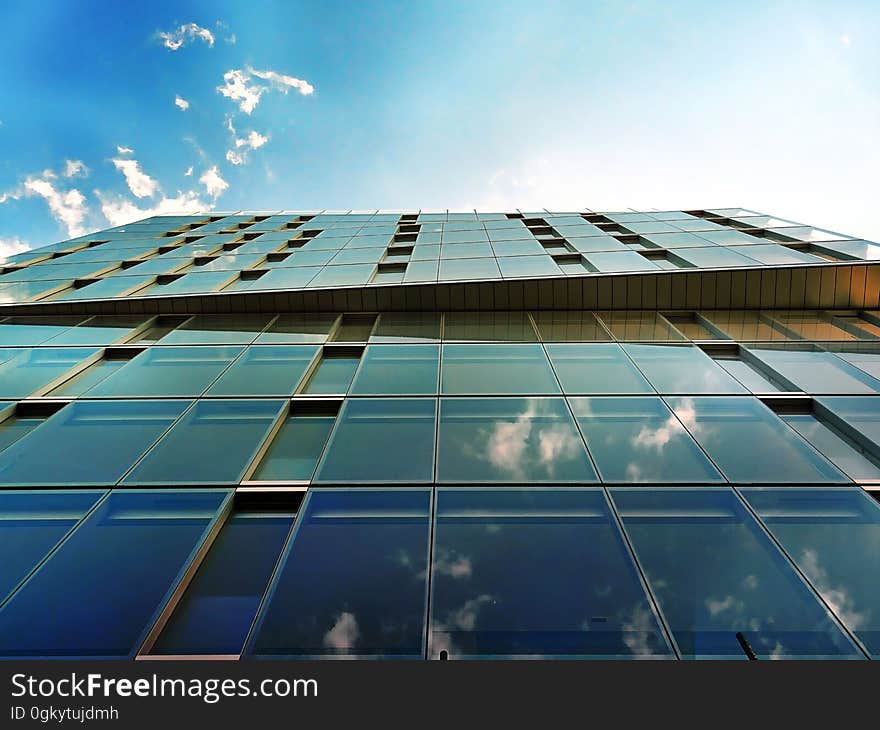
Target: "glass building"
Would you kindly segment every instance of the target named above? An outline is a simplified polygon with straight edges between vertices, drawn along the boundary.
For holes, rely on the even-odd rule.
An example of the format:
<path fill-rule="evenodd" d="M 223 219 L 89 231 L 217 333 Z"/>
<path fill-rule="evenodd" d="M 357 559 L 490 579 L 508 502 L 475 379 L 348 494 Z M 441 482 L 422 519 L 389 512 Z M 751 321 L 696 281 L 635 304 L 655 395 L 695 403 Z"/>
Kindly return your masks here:
<path fill-rule="evenodd" d="M 642 212 L 255 211 L 160 216 L 10 256 L 0 266 L 0 658 L 288 658 L 873 659 L 880 651 L 880 245 L 747 209 Z"/>

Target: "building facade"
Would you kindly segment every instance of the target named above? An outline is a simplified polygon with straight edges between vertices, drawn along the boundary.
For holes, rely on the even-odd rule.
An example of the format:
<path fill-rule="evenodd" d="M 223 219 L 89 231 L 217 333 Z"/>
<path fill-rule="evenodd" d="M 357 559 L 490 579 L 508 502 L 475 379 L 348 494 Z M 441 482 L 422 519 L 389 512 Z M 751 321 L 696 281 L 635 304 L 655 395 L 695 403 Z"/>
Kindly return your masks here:
<path fill-rule="evenodd" d="M 0 654 L 7 658 L 294 658 L 871 659 L 880 656 L 880 257 L 880 245 L 749 210 L 735 209 L 640 212 L 241 212 L 157 217 L 11 256 L 0 271 Z"/>

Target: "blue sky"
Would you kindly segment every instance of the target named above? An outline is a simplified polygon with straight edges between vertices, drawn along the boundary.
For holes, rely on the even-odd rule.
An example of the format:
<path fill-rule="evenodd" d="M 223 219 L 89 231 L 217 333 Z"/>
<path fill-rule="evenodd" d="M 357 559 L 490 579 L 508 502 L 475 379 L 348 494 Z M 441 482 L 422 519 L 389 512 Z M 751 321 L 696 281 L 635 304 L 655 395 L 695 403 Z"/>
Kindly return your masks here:
<path fill-rule="evenodd" d="M 602 210 L 744 206 L 880 241 L 877 171 L 880 163 L 880 5 L 876 2 L 447 2 L 56 2 L 4 2 L 5 40 L 0 105 L 0 251 L 12 252 L 164 211 L 205 209 L 538 208 Z"/>

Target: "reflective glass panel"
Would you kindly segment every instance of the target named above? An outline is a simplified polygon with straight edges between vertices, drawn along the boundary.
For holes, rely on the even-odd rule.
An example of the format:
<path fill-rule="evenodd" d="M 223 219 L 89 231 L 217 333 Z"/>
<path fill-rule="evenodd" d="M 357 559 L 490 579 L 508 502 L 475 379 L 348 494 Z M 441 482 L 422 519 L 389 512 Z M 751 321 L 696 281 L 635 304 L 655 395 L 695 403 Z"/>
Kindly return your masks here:
<path fill-rule="evenodd" d="M 274 437 L 265 455 L 251 478 L 255 480 L 286 481 L 306 481 L 311 479 L 328 437 L 336 420 L 335 413 L 294 413 L 288 417 L 278 433 Z"/>
<path fill-rule="evenodd" d="M 276 400 L 212 400 L 197 402 L 132 470 L 123 481 L 125 485 L 200 484 L 238 483 L 252 460 L 285 402 Z"/>
<path fill-rule="evenodd" d="M 113 485 L 161 435 L 187 407 L 190 401 L 145 400 L 141 401 L 77 401 L 67 405 L 26 436 L 5 450 L 0 461 L 0 484 L 49 486 L 58 485 Z"/>
<path fill-rule="evenodd" d="M 820 394 L 867 394 L 880 392 L 880 382 L 858 368 L 828 352 L 763 348 L 750 348 L 751 352 L 777 372 L 806 392 Z"/>
<path fill-rule="evenodd" d="M 419 659 L 423 657 L 430 506 L 430 491 L 412 490 L 377 491 L 371 490 L 313 490 L 309 494 L 254 633 L 245 653 L 251 655 L 304 657 L 365 656 Z"/>
<path fill-rule="evenodd" d="M 662 489 L 620 488 L 612 490 L 613 500 L 680 651 L 684 658 L 747 658 L 743 642 L 761 659 L 804 658 L 859 658 L 859 654 L 812 592 L 735 496 L 728 489 Z"/>
<path fill-rule="evenodd" d="M 563 399 L 557 398 L 441 398 L 438 444 L 438 482 L 536 482 L 553 483 L 598 481 L 580 435 Z"/>
<path fill-rule="evenodd" d="M 503 489 L 488 490 L 442 489 L 438 491 L 432 570 L 431 658 L 445 651 L 450 658 L 505 656 L 619 658 L 671 655 L 670 651 L 601 489 L 531 490 Z"/>
<path fill-rule="evenodd" d="M 127 658 L 134 654 L 211 524 L 227 493 L 212 490 L 196 492 L 113 491 L 0 610 L 0 655 L 10 657 L 84 657 Z"/>
<path fill-rule="evenodd" d="M 846 482 L 846 477 L 834 467 L 755 397 L 683 397 L 666 399 L 674 412 L 695 439 L 730 481 L 746 483 L 801 483 Z"/>
<path fill-rule="evenodd" d="M 485 312 L 450 312 L 445 314 L 443 337 L 445 341 L 463 340 L 468 341 L 512 341 L 537 342 L 537 336 L 527 313 L 514 311 L 508 312 L 501 311 L 497 312 L 487 311 Z"/>
<path fill-rule="evenodd" d="M 315 476 L 315 481 L 410 482 L 433 481 L 433 472 L 436 399 L 397 398 L 393 399 L 348 399 L 344 404 L 320 465 Z"/>
<path fill-rule="evenodd" d="M 568 394 L 604 394 L 655 393 L 649 383 L 626 355 L 619 345 L 611 343 L 592 343 L 590 344 L 546 344 L 545 348 L 564 392 Z"/>
<path fill-rule="evenodd" d="M 560 389 L 543 349 L 540 345 L 492 344 L 445 344 L 442 351 L 441 394 L 501 395 L 512 394 L 559 394 Z"/>
<path fill-rule="evenodd" d="M 659 393 L 668 394 L 686 393 L 691 394 L 736 394 L 748 392 L 732 376 L 697 347 L 689 346 L 650 344 L 624 344 L 622 346 L 651 384 Z"/>
<path fill-rule="evenodd" d="M 293 394 L 301 378 L 318 351 L 318 345 L 262 345 L 248 347 L 242 354 L 214 383 L 207 391 L 208 396 L 264 395 L 288 396 Z"/>
<path fill-rule="evenodd" d="M 853 427 L 862 435 L 866 437 L 876 446 L 880 446 L 880 401 L 870 397 L 830 397 L 818 399 L 818 402 L 832 413 L 840 418 L 847 424 Z"/>
<path fill-rule="evenodd" d="M 294 513 L 242 511 L 236 513 L 225 523 L 153 648 L 150 654 L 237 655 L 241 651 L 293 522 Z"/>
<path fill-rule="evenodd" d="M 783 414 L 781 417 L 836 466 L 856 481 L 867 480 L 880 480 L 880 467 L 859 448 L 847 440 L 838 432 L 811 413 L 796 414 Z"/>
<path fill-rule="evenodd" d="M 432 395 L 438 392 L 439 359 L 440 345 L 369 345 L 363 355 L 361 364 L 351 388 L 351 395 Z"/>
<path fill-rule="evenodd" d="M 16 356 L 0 365 L 0 398 L 12 398 L 17 399 L 44 392 L 48 385 L 62 378 L 67 373 L 79 366 L 81 362 L 100 351 L 94 348 L 56 348 L 42 347 L 33 349 L 24 349 Z"/>
<path fill-rule="evenodd" d="M 639 397 L 613 398 L 573 398 L 569 400 L 577 422 L 604 481 L 627 482 L 702 482 L 725 481 L 675 416 L 659 397 Z"/>
<path fill-rule="evenodd" d="M 302 390 L 303 394 L 346 394 L 359 364 L 361 355 L 345 350 L 338 350 L 333 348 L 324 350 L 319 361 L 311 373 Z"/>
<path fill-rule="evenodd" d="M 326 341 L 328 335 L 338 316 L 334 313 L 320 313 L 312 314 L 304 313 L 302 314 L 281 314 L 266 331 L 259 335 L 256 340 L 256 344 L 274 344 L 308 342 L 322 343 Z"/>
<path fill-rule="evenodd" d="M 441 314 L 432 312 L 389 312 L 380 314 L 379 320 L 369 338 L 370 342 L 386 343 L 435 341 L 440 339 L 441 333 Z"/>
<path fill-rule="evenodd" d="M 249 344 L 264 330 L 273 317 L 269 315 L 256 315 L 236 314 L 234 315 L 211 315 L 195 316 L 163 338 L 162 345 L 179 344 Z"/>

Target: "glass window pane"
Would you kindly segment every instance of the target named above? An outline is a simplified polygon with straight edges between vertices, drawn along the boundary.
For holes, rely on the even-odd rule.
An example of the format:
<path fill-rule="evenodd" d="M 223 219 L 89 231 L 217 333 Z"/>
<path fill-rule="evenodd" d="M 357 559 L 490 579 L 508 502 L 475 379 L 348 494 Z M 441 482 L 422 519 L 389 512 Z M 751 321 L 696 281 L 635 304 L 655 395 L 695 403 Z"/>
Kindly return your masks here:
<path fill-rule="evenodd" d="M 558 276 L 563 273 L 551 256 L 546 255 L 524 256 L 519 255 L 499 258 L 498 265 L 504 278 Z"/>
<path fill-rule="evenodd" d="M 216 400 L 197 402 L 132 470 L 124 480 L 125 485 L 205 484 L 239 483 L 285 402 L 276 400 Z"/>
<path fill-rule="evenodd" d="M 867 438 L 876 447 L 880 447 L 880 410 L 877 399 L 869 397 L 830 397 L 818 399 L 818 403 L 825 407 L 833 414 L 837 416 L 863 436 Z"/>
<path fill-rule="evenodd" d="M 147 322 L 146 318 L 142 316 L 95 316 L 79 326 L 71 328 L 52 338 L 48 344 L 55 346 L 68 345 L 86 346 L 95 345 L 110 345 L 126 341 L 134 330 Z"/>
<path fill-rule="evenodd" d="M 660 270 L 656 264 L 635 251 L 613 251 L 607 252 L 588 253 L 585 257 L 594 268 L 600 272 L 619 272 L 653 270 Z"/>
<path fill-rule="evenodd" d="M 746 483 L 801 483 L 846 482 L 847 478 L 803 440 L 760 401 L 751 397 L 683 397 L 666 399 L 675 414 L 713 461 L 730 481 Z"/>
<path fill-rule="evenodd" d="M 781 489 L 743 489 L 744 497 L 837 616 L 863 643 L 874 658 L 880 657 L 880 584 L 876 579 L 880 568 L 880 506 L 859 489 L 840 489 L 830 490 L 785 488 Z"/>
<path fill-rule="evenodd" d="M 76 397 L 83 394 L 118 370 L 128 362 L 129 358 L 109 357 L 103 357 L 47 393 L 51 397 Z"/>
<path fill-rule="evenodd" d="M 17 413 L 13 403 L 0 403 L 0 426 L 0 452 L 12 445 L 45 421 L 47 416 L 39 415 L 24 415 Z"/>
<path fill-rule="evenodd" d="M 386 343 L 435 341 L 440 339 L 441 333 L 441 314 L 433 312 L 381 313 L 378 323 L 369 338 L 370 342 Z"/>
<path fill-rule="evenodd" d="M 806 392 L 820 394 L 866 394 L 880 392 L 880 382 L 858 368 L 828 352 L 763 348 L 754 347 L 749 350 L 774 370 Z"/>
<path fill-rule="evenodd" d="M 501 277 L 495 258 L 472 258 L 470 259 L 445 259 L 440 261 L 439 280 L 443 281 L 458 280 L 500 279 Z M 457 246 L 445 247 L 441 248 L 453 249 Z M 489 255 L 491 257 L 491 248 Z"/>
<path fill-rule="evenodd" d="M 300 413 L 294 412 L 287 419 L 271 443 L 264 457 L 251 478 L 255 480 L 284 481 L 306 481 L 311 479 L 328 437 L 336 420 L 336 413 Z"/>
<path fill-rule="evenodd" d="M 543 349 L 540 345 L 490 344 L 445 344 L 442 353 L 441 392 L 445 394 L 501 395 L 512 394 L 557 394 L 560 389 Z"/>
<path fill-rule="evenodd" d="M 78 401 L 67 405 L 26 436 L 5 450 L 0 461 L 0 485 L 72 486 L 81 485 L 114 485 L 129 468 L 165 431 L 188 405 L 189 401 L 146 400 L 142 401 Z"/>
<path fill-rule="evenodd" d="M 601 489 L 534 490 L 506 489 L 498 490 L 442 489 L 438 491 L 432 574 L 432 616 L 430 657 L 435 658 L 445 650 L 450 658 L 506 656 L 612 658 L 667 656 L 672 655 Z"/>
<path fill-rule="evenodd" d="M 350 399 L 345 402 L 339 416 L 337 424 L 316 474 L 315 481 L 399 482 L 433 481 L 433 471 L 436 406 L 436 399 L 403 398 L 399 399 Z"/>
<path fill-rule="evenodd" d="M 37 565 L 88 512 L 105 493 L 98 491 L 87 491 L 71 490 L 62 492 L 30 491 L 26 492 L 12 491 L 0 492 L 0 596 L 1 603 Z"/>
<path fill-rule="evenodd" d="M 537 336 L 527 313 L 523 312 L 495 312 L 487 311 L 485 312 L 450 312 L 445 314 L 443 337 L 445 341 L 461 340 L 468 341 L 510 341 L 537 342 Z"/>
<path fill-rule="evenodd" d="M 738 394 L 748 392 L 734 378 L 701 350 L 693 346 L 650 344 L 623 344 L 623 348 L 658 392 L 664 394 Z"/>
<path fill-rule="evenodd" d="M 313 370 L 301 392 L 305 394 L 334 394 L 343 395 L 347 393 L 353 377 L 360 362 L 360 353 L 355 353 L 346 349 L 329 348 L 324 350 L 317 365 Z"/>
<path fill-rule="evenodd" d="M 245 351 L 214 383 L 207 391 L 207 396 L 247 396 L 251 395 L 288 396 L 293 394 L 300 380 L 318 351 L 318 345 L 261 345 L 248 347 Z"/>
<path fill-rule="evenodd" d="M 309 342 L 324 343 L 339 315 L 332 313 L 307 314 L 281 314 L 266 331 L 259 335 L 256 340 L 256 344 L 274 344 Z"/>
<path fill-rule="evenodd" d="M 603 480 L 619 482 L 708 482 L 724 480 L 675 416 L 669 410 L 659 397 L 641 397 L 613 398 L 572 398 L 569 402 Z"/>
<path fill-rule="evenodd" d="M 597 314 L 616 339 L 623 341 L 677 342 L 683 342 L 687 339 L 679 332 L 664 318 L 656 312 L 601 312 Z"/>
<path fill-rule="evenodd" d="M 439 359 L 440 345 L 369 345 L 366 350 L 351 389 L 351 395 L 435 395 L 438 391 Z"/>
<path fill-rule="evenodd" d="M 661 489 L 621 488 L 612 490 L 612 496 L 634 548 L 683 657 L 688 658 L 747 658 L 738 633 L 759 658 L 859 658 L 859 654 L 818 600 L 732 492 L 726 489 Z"/>
<path fill-rule="evenodd" d="M 156 655 L 238 655 L 242 649 L 279 556 L 289 534 L 295 514 L 241 511 L 234 514 L 224 525 L 150 653 Z"/>
<path fill-rule="evenodd" d="M 249 655 L 305 657 L 360 656 L 407 658 L 423 658 L 430 505 L 430 491 L 314 490 L 309 493 L 293 537 L 283 555 L 282 562 L 255 631 L 245 653 Z"/>
<path fill-rule="evenodd" d="M 206 534 L 227 494 L 213 490 L 198 492 L 113 491 L 0 610 L 0 655 L 11 657 L 88 657 L 123 658 L 132 657 Z"/>
<path fill-rule="evenodd" d="M 233 315 L 209 315 L 195 316 L 162 339 L 162 345 L 179 344 L 249 344 L 266 328 L 273 316 L 269 315 L 231 314 Z"/>
<path fill-rule="evenodd" d="M 539 311 L 532 314 L 543 342 L 577 342 L 606 341 L 612 339 L 610 334 L 600 325 L 593 312 L 571 311 Z"/>
<path fill-rule="evenodd" d="M 43 347 L 32 349 L 24 349 L 15 357 L 0 365 L 0 398 L 9 398 L 18 399 L 45 392 L 50 384 L 63 382 L 65 374 L 75 369 L 85 360 L 96 354 L 100 350 L 93 348 L 55 348 Z"/>
<path fill-rule="evenodd" d="M 623 351 L 619 345 L 611 343 L 594 343 L 590 344 L 546 344 L 545 348 L 564 392 L 568 394 L 607 394 L 654 393 L 653 389 L 641 373 Z"/>
<path fill-rule="evenodd" d="M 438 444 L 438 482 L 534 482 L 557 483 L 598 481 L 576 426 L 562 398 L 443 398 L 441 404 Z"/>
<path fill-rule="evenodd" d="M 156 346 L 147 349 L 86 393 L 90 397 L 196 396 L 202 394 L 242 351 L 241 347 L 220 347 L 182 346 L 172 347 Z"/>
<path fill-rule="evenodd" d="M 856 481 L 867 480 L 880 480 L 880 466 L 860 449 L 846 439 L 837 431 L 811 413 L 797 414 L 781 414 L 784 420 L 836 466 Z"/>

